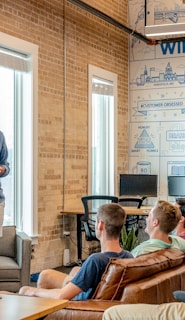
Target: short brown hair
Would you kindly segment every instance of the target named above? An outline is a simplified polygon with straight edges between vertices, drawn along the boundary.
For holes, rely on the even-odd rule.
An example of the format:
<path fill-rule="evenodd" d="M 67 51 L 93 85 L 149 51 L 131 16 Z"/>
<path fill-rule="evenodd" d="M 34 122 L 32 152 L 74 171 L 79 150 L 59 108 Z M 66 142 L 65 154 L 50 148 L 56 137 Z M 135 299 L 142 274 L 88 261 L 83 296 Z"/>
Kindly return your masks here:
<path fill-rule="evenodd" d="M 154 207 L 153 212 L 153 217 L 159 221 L 159 227 L 161 231 L 167 234 L 168 234 L 174 230 L 180 220 L 181 216 L 181 212 L 180 212 L 179 208 L 178 208 L 166 201 L 160 200 L 159 200 Z"/>
<path fill-rule="evenodd" d="M 125 210 L 118 204 L 114 203 L 111 203 L 100 206 L 100 207 L 97 213 L 97 221 L 103 220 L 102 221 L 104 222 L 106 231 L 108 236 L 111 238 L 118 238 L 120 235 L 121 230 L 125 222 L 126 216 Z"/>
<path fill-rule="evenodd" d="M 177 197 L 176 202 L 179 206 L 180 212 L 181 210 L 182 216 L 184 216 L 185 218 L 185 198 L 178 198 Z"/>

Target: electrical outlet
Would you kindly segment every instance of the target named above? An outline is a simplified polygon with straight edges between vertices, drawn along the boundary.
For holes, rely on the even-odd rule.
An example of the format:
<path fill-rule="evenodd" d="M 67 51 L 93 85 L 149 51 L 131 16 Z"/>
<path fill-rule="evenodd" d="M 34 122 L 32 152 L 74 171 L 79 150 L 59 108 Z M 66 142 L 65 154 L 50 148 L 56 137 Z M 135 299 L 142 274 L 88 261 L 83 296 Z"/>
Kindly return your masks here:
<path fill-rule="evenodd" d="M 70 236 L 70 232 L 68 231 L 64 231 L 63 234 L 65 237 Z"/>

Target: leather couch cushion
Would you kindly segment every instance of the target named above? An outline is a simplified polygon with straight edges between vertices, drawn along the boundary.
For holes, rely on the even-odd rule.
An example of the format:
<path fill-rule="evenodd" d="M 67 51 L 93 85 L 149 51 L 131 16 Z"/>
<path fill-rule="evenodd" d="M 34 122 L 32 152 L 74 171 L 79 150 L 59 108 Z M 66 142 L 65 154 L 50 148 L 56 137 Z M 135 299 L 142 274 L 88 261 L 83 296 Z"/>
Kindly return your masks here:
<path fill-rule="evenodd" d="M 102 277 L 101 281 L 98 286 L 93 296 L 93 299 L 112 300 L 120 300 L 121 296 L 125 286 L 130 283 L 142 279 L 149 277 L 162 271 L 170 269 L 178 266 L 182 264 L 184 260 L 184 253 L 177 249 L 163 249 L 158 251 L 157 251 L 129 259 L 111 259 Z"/>
<path fill-rule="evenodd" d="M 16 255 L 16 230 L 15 226 L 4 226 L 3 229 L 3 235 L 4 236 L 0 237 L 0 256 L 15 257 Z"/>
<path fill-rule="evenodd" d="M 125 287 L 121 297 L 120 302 L 126 304 L 140 303 L 157 304 L 175 302 L 176 300 L 173 295 L 173 291 L 177 290 L 177 289 L 185 291 L 185 264 L 183 263 L 182 265 L 171 269 L 163 271 L 159 273 L 155 274 L 148 278 L 142 279 L 136 282 L 130 283 Z"/>

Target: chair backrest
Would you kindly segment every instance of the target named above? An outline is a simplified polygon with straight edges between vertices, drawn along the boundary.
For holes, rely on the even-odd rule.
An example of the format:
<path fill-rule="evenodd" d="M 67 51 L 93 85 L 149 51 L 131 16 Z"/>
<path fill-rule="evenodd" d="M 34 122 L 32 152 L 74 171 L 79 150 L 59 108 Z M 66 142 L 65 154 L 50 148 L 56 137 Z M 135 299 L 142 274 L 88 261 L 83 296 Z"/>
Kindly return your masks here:
<path fill-rule="evenodd" d="M 114 196 L 102 195 L 87 195 L 89 196 L 84 196 L 81 198 L 84 208 L 84 215 L 83 220 L 88 220 L 89 216 L 89 214 L 96 214 L 99 207 L 104 204 L 109 203 L 118 203 L 118 197 Z"/>
<path fill-rule="evenodd" d="M 124 198 L 119 198 L 118 202 L 121 206 L 126 207 L 135 207 L 140 208 L 144 199 L 143 198 L 135 197 L 122 197 Z M 135 215 L 127 215 L 126 220 L 125 226 L 128 233 L 132 228 L 132 226 L 135 230 L 136 234 L 138 234 L 138 226 L 139 216 Z"/>
<path fill-rule="evenodd" d="M 109 203 L 118 203 L 118 197 L 114 196 L 100 195 L 88 195 L 90 196 L 85 196 L 81 198 L 84 208 L 84 215 L 81 220 L 82 220 L 83 225 L 85 233 L 85 236 L 87 241 L 98 240 L 96 237 L 95 230 L 95 216 L 99 207 L 104 204 Z"/>
<path fill-rule="evenodd" d="M 15 258 L 16 256 L 16 227 L 14 226 L 3 226 L 3 234 L 1 238 L 0 236 L 0 256 L 3 256 Z"/>
<path fill-rule="evenodd" d="M 135 197 L 127 197 L 129 198 L 124 197 L 123 198 L 119 198 L 118 201 L 118 202 L 121 206 L 130 207 L 135 207 L 140 208 L 143 202 L 143 198 Z"/>

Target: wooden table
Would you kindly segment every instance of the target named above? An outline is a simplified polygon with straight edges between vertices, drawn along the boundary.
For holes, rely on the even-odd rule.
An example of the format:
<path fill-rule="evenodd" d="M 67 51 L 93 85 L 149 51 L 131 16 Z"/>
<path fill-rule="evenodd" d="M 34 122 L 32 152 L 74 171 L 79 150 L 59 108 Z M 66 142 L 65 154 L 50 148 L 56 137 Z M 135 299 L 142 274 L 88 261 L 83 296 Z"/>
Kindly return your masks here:
<path fill-rule="evenodd" d="M 142 206 L 142 207 L 138 209 L 139 208 L 133 207 L 123 207 L 127 215 L 134 215 L 143 216 L 147 216 L 149 213 L 152 207 L 144 206 Z"/>
<path fill-rule="evenodd" d="M 152 207 L 144 207 L 144 206 L 139 209 L 135 207 L 123 207 L 127 215 L 134 215 L 143 216 L 147 216 Z M 79 211 L 81 210 L 77 210 L 73 209 L 75 210 L 63 210 L 59 213 L 62 215 L 74 214 L 78 216 L 78 215 L 83 216 L 84 212 L 83 210 Z M 94 213 L 96 213 L 95 211 Z"/>
<path fill-rule="evenodd" d="M 142 207 L 138 209 L 139 208 L 133 207 L 123 207 L 127 215 L 136 215 L 147 216 L 152 207 L 146 206 L 142 206 Z M 61 211 L 61 215 L 66 215 L 70 214 L 83 216 L 84 212 L 83 210 L 75 210 L 77 209 L 71 210 L 72 209 L 68 210 L 63 210 Z"/>
<path fill-rule="evenodd" d="M 12 295 L 0 294 L 0 320 L 31 320 L 40 319 L 45 316 L 51 313 L 59 310 L 68 306 L 68 300 L 51 299 L 47 298 L 43 298 L 24 296 L 14 294 Z"/>
<path fill-rule="evenodd" d="M 84 214 L 84 211 L 82 210 L 74 210 L 70 209 L 72 210 L 65 210 L 61 211 L 61 215 L 76 215 L 77 219 L 77 253 L 78 261 L 80 262 L 82 258 L 82 237 L 81 222 L 81 218 Z M 147 216 L 149 212 L 151 209 L 151 207 L 147 207 L 143 206 L 141 208 L 131 207 L 123 207 L 127 215 L 128 215 Z"/>

